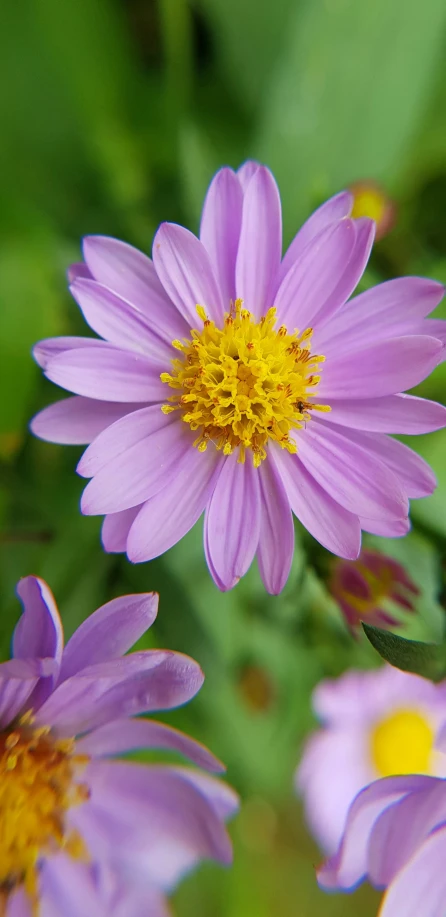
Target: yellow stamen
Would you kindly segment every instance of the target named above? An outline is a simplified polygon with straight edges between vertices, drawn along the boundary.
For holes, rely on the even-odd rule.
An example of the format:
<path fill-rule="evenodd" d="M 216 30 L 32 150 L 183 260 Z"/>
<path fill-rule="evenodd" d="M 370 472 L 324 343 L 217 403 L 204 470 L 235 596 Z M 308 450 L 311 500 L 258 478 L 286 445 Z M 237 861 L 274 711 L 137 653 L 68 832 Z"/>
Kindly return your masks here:
<path fill-rule="evenodd" d="M 40 856 L 63 850 L 73 857 L 87 859 L 87 853 L 80 836 L 66 828 L 65 816 L 68 809 L 85 801 L 88 797 L 88 788 L 77 780 L 80 770 L 88 761 L 88 757 L 76 755 L 74 740 L 53 738 L 49 727 L 33 727 L 32 713 L 24 715 L 12 730 L 0 734 L 0 914 L 2 898 L 6 902 L 9 894 L 22 884 L 33 904 L 33 913 L 38 914 L 37 864 Z"/>
<path fill-rule="evenodd" d="M 242 308 L 242 300 L 238 299 L 225 316 L 222 329 L 208 318 L 204 308 L 198 304 L 197 312 L 204 325 L 201 331 L 192 329 L 190 341 L 173 341 L 173 346 L 183 352 L 181 357 L 173 359 L 171 373 L 163 372 L 159 378 L 177 392 L 161 410 L 166 414 L 174 410 L 182 410 L 182 420 L 200 433 L 193 445 L 200 451 L 205 451 L 209 441 L 226 455 L 239 448 L 239 461 L 244 463 L 246 449 L 251 449 L 253 465 L 257 468 L 266 457 L 266 445 L 270 439 L 292 454 L 298 450 L 290 433 L 303 427 L 310 419 L 312 410 L 329 411 L 330 407 L 312 402 L 321 376 L 316 373 L 326 357 L 310 353 L 312 329 L 290 333 L 284 325 L 275 330 L 276 310 L 272 307 L 258 323 L 249 311 Z"/>
<path fill-rule="evenodd" d="M 371 735 L 371 756 L 376 772 L 380 777 L 409 774 L 429 774 L 431 767 L 431 760 L 434 742 L 434 734 L 431 726 L 427 720 L 417 709 L 402 709 L 385 718 L 375 726 Z"/>

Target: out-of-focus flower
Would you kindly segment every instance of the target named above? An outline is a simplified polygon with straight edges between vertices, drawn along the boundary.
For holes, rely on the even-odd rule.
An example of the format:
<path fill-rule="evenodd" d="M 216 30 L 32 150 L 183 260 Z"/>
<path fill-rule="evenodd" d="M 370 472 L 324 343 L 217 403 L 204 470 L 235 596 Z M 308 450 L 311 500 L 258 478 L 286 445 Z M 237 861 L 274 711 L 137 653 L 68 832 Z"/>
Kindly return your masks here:
<path fill-rule="evenodd" d="M 350 808 L 344 834 L 337 853 L 318 871 L 319 884 L 326 890 L 351 890 L 366 878 L 378 889 L 387 888 L 379 917 L 444 917 L 446 897 L 446 780 L 422 775 L 392 776 L 376 781 L 358 795 Z M 446 753 L 446 735 L 444 730 L 439 736 L 438 748 Z"/>
<path fill-rule="evenodd" d="M 271 593 L 280 592 L 289 574 L 294 544 L 293 511 L 304 525 L 331 552 L 353 560 L 359 555 L 362 529 L 383 536 L 400 536 L 408 532 L 408 498 L 430 495 L 436 484 L 432 471 L 419 456 L 386 433 L 424 433 L 446 425 L 446 408 L 435 403 L 400 393 L 423 380 L 443 357 L 446 323 L 425 318 L 444 296 L 441 284 L 413 276 L 390 281 L 348 301 L 366 266 L 375 233 L 372 220 L 350 218 L 354 197 L 348 192 L 339 194 L 316 211 L 296 236 L 282 259 L 281 198 L 271 172 L 249 161 L 236 173 L 225 167 L 212 180 L 203 210 L 199 239 L 178 224 L 162 224 L 154 239 L 153 260 L 114 238 L 86 237 L 83 249 L 85 263 L 70 268 L 71 291 L 89 324 L 104 340 L 76 337 L 50 339 L 35 346 L 34 354 L 48 378 L 76 395 L 45 409 L 32 422 L 33 433 L 51 441 L 89 444 L 77 472 L 92 479 L 84 491 L 80 507 L 85 514 L 106 514 L 102 536 L 106 551 L 126 551 L 131 562 L 144 562 L 163 553 L 185 535 L 205 510 L 204 547 L 210 572 L 220 589 L 231 589 L 244 574 L 256 554 L 264 584 Z"/>
<path fill-rule="evenodd" d="M 354 182 L 349 188 L 350 192 L 353 194 L 354 201 L 352 211 L 353 218 L 368 217 L 374 220 L 376 224 L 376 232 L 375 239 L 378 240 L 387 234 L 394 226 L 396 209 L 394 202 L 388 197 L 380 185 L 373 181 L 369 180 Z"/>
<path fill-rule="evenodd" d="M 339 560 L 335 562 L 329 586 L 330 592 L 339 604 L 349 626 L 353 631 L 359 627 L 361 621 L 384 628 L 392 627 L 399 623 L 399 619 L 393 612 L 398 608 L 410 612 L 414 610 L 414 597 L 420 592 L 406 572 L 403 566 L 391 558 L 376 551 L 363 550 L 358 561 L 349 561 Z"/>
<path fill-rule="evenodd" d="M 24 610 L 13 635 L 13 659 L 0 665 L 0 912 L 7 917 L 46 917 L 69 914 L 75 917 L 167 917 L 164 894 L 200 859 L 209 857 L 228 864 L 232 848 L 223 821 L 237 809 L 237 797 L 227 786 L 196 770 L 180 766 L 144 765 L 127 761 L 109 761 L 110 756 L 144 748 L 175 750 L 205 770 L 217 772 L 224 768 L 204 747 L 178 731 L 153 720 L 136 717 L 143 712 L 173 708 L 188 701 L 200 688 L 204 678 L 197 663 L 182 654 L 159 649 L 124 655 L 154 621 L 159 600 L 154 593 L 119 597 L 100 608 L 78 628 L 64 648 L 62 626 L 53 596 L 44 581 L 31 576 L 20 581 L 17 588 Z"/>
<path fill-rule="evenodd" d="M 446 777 L 446 758 L 435 750 L 435 742 L 439 730 L 446 717 L 446 686 L 433 684 L 421 678 L 386 665 L 375 671 L 350 671 L 336 680 L 325 680 L 318 685 L 313 696 L 313 708 L 324 727 L 309 738 L 296 774 L 296 787 L 303 796 L 307 821 L 312 832 L 324 852 L 330 854 L 335 850 L 341 838 L 350 804 L 361 789 L 380 777 L 417 773 Z"/>

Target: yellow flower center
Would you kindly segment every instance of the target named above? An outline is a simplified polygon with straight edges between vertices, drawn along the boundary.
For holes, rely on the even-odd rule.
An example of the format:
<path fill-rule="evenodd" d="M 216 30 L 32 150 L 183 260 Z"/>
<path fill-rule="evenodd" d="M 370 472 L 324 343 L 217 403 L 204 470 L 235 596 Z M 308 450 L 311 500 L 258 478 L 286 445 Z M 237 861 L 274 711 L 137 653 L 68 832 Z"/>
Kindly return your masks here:
<path fill-rule="evenodd" d="M 434 733 L 428 721 L 419 711 L 411 709 L 401 709 L 381 721 L 374 728 L 371 737 L 371 755 L 374 766 L 380 777 L 409 774 L 429 774 L 431 769 L 431 759 L 434 742 Z"/>
<path fill-rule="evenodd" d="M 197 305 L 197 312 L 204 324 L 202 331 L 192 329 L 190 340 L 171 342 L 182 355 L 172 361 L 172 373 L 161 373 L 161 380 L 177 391 L 162 408 L 164 413 L 181 410 L 183 419 L 198 435 L 193 445 L 203 452 L 210 441 L 227 455 L 239 446 L 239 461 L 244 463 L 246 448 L 251 450 L 255 468 L 266 458 L 266 444 L 272 440 L 291 453 L 297 452 L 295 441 L 290 438 L 290 432 L 302 428 L 309 419 L 311 410 L 328 411 L 329 406 L 316 404 L 312 401 L 320 377 L 316 372 L 326 357 L 310 353 L 311 328 L 290 334 L 284 325 L 275 330 L 276 311 L 273 307 L 257 322 L 249 311 L 242 308 L 242 300 L 236 300 L 224 319 L 223 328 L 219 328 L 209 319 L 203 307 Z"/>
<path fill-rule="evenodd" d="M 73 739 L 53 739 L 49 727 L 33 728 L 32 717 L 28 712 L 14 728 L 0 734 L 0 909 L 17 886 L 22 884 L 32 900 L 35 914 L 38 906 L 37 866 L 40 855 L 53 853 L 61 849 L 75 857 L 87 858 L 80 835 L 66 830 L 65 815 L 69 808 L 86 801 L 88 794 L 86 786 L 76 782 L 76 771 L 89 760 L 84 756 L 75 756 Z"/>

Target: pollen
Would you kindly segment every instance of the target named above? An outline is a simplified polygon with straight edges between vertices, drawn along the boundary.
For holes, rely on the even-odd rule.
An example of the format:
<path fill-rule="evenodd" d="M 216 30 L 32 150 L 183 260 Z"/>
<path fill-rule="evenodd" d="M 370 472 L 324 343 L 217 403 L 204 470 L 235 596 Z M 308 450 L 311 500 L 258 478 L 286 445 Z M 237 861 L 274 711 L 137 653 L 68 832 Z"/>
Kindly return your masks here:
<path fill-rule="evenodd" d="M 76 755 L 74 740 L 53 738 L 48 727 L 34 728 L 31 714 L 26 714 L 11 731 L 0 733 L 0 904 L 21 884 L 31 899 L 34 915 L 38 915 L 38 864 L 41 857 L 62 850 L 75 858 L 88 859 L 87 852 L 79 835 L 66 827 L 67 810 L 86 801 L 88 794 L 86 786 L 77 780 L 88 759 L 84 756 Z"/>
<path fill-rule="evenodd" d="M 171 342 L 182 355 L 172 360 L 171 372 L 162 373 L 160 379 L 175 391 L 161 409 L 165 414 L 179 409 L 183 419 L 197 435 L 193 446 L 204 452 L 210 443 L 227 455 L 239 448 L 239 461 L 244 463 L 247 452 L 251 454 L 254 466 L 258 467 L 267 456 L 266 447 L 270 439 L 292 454 L 298 451 L 291 432 L 304 428 L 313 411 L 329 411 L 329 406 L 314 403 L 324 356 L 311 353 L 312 328 L 290 333 L 284 325 L 276 329 L 276 308 L 270 308 L 264 317 L 256 322 L 252 313 L 244 309 L 242 300 L 237 299 L 225 315 L 222 329 L 209 319 L 203 307 L 197 306 L 198 317 L 203 321 L 203 330 L 192 329 L 190 340 Z"/>

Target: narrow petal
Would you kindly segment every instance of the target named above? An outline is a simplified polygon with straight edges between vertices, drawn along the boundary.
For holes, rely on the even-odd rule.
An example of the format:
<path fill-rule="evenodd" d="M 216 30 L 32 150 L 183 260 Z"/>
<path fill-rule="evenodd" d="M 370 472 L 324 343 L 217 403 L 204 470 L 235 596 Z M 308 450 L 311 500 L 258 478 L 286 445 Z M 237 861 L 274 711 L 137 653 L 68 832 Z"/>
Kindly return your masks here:
<path fill-rule="evenodd" d="M 317 209 L 303 225 L 294 238 L 285 254 L 280 267 L 279 281 L 280 283 L 293 265 L 300 257 L 308 244 L 331 224 L 350 216 L 353 203 L 353 195 L 347 191 L 343 191 L 328 200 Z"/>
<path fill-rule="evenodd" d="M 317 395 L 331 404 L 330 399 L 361 399 L 391 395 L 413 387 L 423 380 L 438 364 L 444 347 L 439 340 L 428 337 L 412 335 L 379 342 L 354 353 L 343 356 L 339 360 L 332 358 L 324 364 Z"/>
<path fill-rule="evenodd" d="M 374 432 L 401 434 L 419 434 L 431 432 L 446 427 L 446 407 L 433 401 L 406 394 L 395 394 L 379 398 L 350 399 L 334 399 L 330 401 L 331 411 L 324 415 L 324 420 L 356 429 Z"/>
<path fill-rule="evenodd" d="M 443 917 L 446 897 L 446 871 L 444 867 L 446 852 L 446 829 L 436 832 L 427 839 L 412 859 L 407 862 L 392 884 L 385 896 L 379 917 L 419 917 L 422 913 L 426 917 Z"/>
<path fill-rule="evenodd" d="M 298 455 L 307 470 L 330 495 L 335 500 L 350 512 L 373 519 L 397 519 L 406 518 L 408 508 L 406 495 L 395 474 L 367 448 L 357 444 L 344 428 L 327 425 L 322 421 L 312 419 L 305 430 L 300 431 L 296 439 L 298 443 Z"/>
<path fill-rule="evenodd" d="M 235 173 L 230 168 L 222 168 L 215 176 L 208 190 L 204 204 L 200 229 L 200 239 L 208 252 L 216 278 L 221 290 L 224 308 L 229 309 L 230 300 L 235 301 L 235 268 L 241 225 L 242 215 L 243 195 L 240 183 Z"/>
<path fill-rule="evenodd" d="M 240 798 L 233 788 L 224 782 L 214 777 L 184 766 L 176 766 L 174 770 L 179 773 L 202 793 L 209 801 L 212 805 L 218 816 L 226 821 L 233 817 L 238 812 L 240 805 Z"/>
<path fill-rule="evenodd" d="M 39 677 L 35 670 L 30 669 L 20 676 L 8 676 L 4 677 L 0 669 L 0 728 L 5 728 L 19 714 L 38 683 Z"/>
<path fill-rule="evenodd" d="M 161 371 L 169 366 L 174 353 L 170 345 L 163 341 L 152 331 L 148 317 L 104 286 L 90 279 L 78 279 L 70 287 L 70 291 L 78 304 L 87 322 L 94 332 L 111 344 L 134 351 L 143 353 L 150 357 L 153 364 L 158 366 Z"/>
<path fill-rule="evenodd" d="M 220 324 L 225 307 L 216 279 L 209 256 L 203 244 L 188 230 L 176 224 L 170 223 L 162 223 L 156 234 L 153 243 L 153 260 L 159 278 L 165 290 L 189 326 L 196 327 L 200 322 L 196 309 L 197 304 L 203 306 L 210 319 Z"/>
<path fill-rule="evenodd" d="M 257 162 L 252 160 L 248 160 L 244 162 L 237 172 L 237 176 L 244 193 L 252 177 L 255 173 L 260 168 L 260 164 Z"/>
<path fill-rule="evenodd" d="M 114 238 L 99 236 L 89 236 L 84 239 L 83 248 L 85 259 L 95 280 L 107 287 L 113 292 L 134 306 L 149 319 L 152 330 L 160 337 L 169 343 L 176 338 L 183 338 L 187 333 L 187 327 L 167 295 L 158 277 L 151 259 L 135 248 Z"/>
<path fill-rule="evenodd" d="M 151 626 L 156 618 L 158 607 L 158 594 L 153 592 L 123 596 L 112 600 L 99 608 L 80 625 L 68 642 L 64 652 L 61 670 L 61 679 L 63 680 L 79 672 L 87 666 L 119 657 L 125 654 Z"/>
<path fill-rule="evenodd" d="M 297 456 L 291 456 L 286 452 L 278 448 L 270 448 L 287 493 L 292 510 L 305 527 L 322 545 L 335 554 L 348 559 L 357 559 L 361 545 L 361 531 L 357 515 L 349 512 L 328 495 L 325 489 L 321 487 L 307 470 Z"/>
<path fill-rule="evenodd" d="M 89 515 L 116 513 L 149 500 L 170 483 L 173 472 L 186 454 L 191 454 L 193 435 L 188 427 L 177 421 L 166 424 L 148 436 L 141 439 L 125 451 L 114 458 L 97 473 L 85 488 L 81 501 L 81 509 L 84 514 Z"/>
<path fill-rule="evenodd" d="M 409 794 L 382 813 L 375 823 L 370 838 L 368 856 L 368 873 L 370 882 L 377 887 L 387 887 L 416 852 L 428 836 L 436 829 L 444 825 L 446 821 L 446 796 L 444 780 L 438 779 L 436 783 L 421 793 Z"/>
<path fill-rule="evenodd" d="M 360 517 L 360 524 L 362 530 L 381 537 L 392 538 L 404 537 L 410 531 L 411 525 L 409 517 L 401 519 L 369 519 L 365 517 Z"/>
<path fill-rule="evenodd" d="M 96 347 L 98 343 L 97 339 L 92 337 L 70 336 L 62 336 L 42 340 L 35 344 L 32 351 L 33 356 L 38 365 L 45 370 L 52 359 L 62 353 L 70 350 L 83 349 L 90 347 Z"/>
<path fill-rule="evenodd" d="M 104 550 L 109 553 L 120 553 L 126 551 L 127 539 L 131 527 L 142 506 L 141 504 L 120 512 L 106 515 L 102 524 L 101 539 Z"/>
<path fill-rule="evenodd" d="M 257 555 L 261 577 L 268 592 L 274 595 L 280 593 L 284 587 L 289 575 L 294 551 L 294 526 L 290 503 L 280 477 L 274 464 L 267 459 L 260 467 L 260 478 L 261 508 L 260 531 Z"/>
<path fill-rule="evenodd" d="M 210 448 L 204 453 L 190 447 L 174 465 L 174 473 L 166 476 L 164 486 L 143 506 L 131 527 L 127 541 L 127 553 L 130 560 L 135 563 L 147 561 L 159 556 L 179 541 L 192 527 L 202 514 L 211 496 L 223 458 Z"/>
<path fill-rule="evenodd" d="M 104 917 L 103 903 L 100 899 L 92 871 L 86 863 L 77 862 L 70 856 L 59 853 L 43 860 L 40 870 L 40 885 L 41 911 L 44 917 L 87 917 Z"/>
<path fill-rule="evenodd" d="M 202 745 L 178 730 L 159 722 L 142 718 L 136 719 L 118 719 L 106 724 L 91 732 L 76 742 L 76 753 L 85 754 L 94 758 L 120 754 L 141 749 L 155 749 L 173 751 L 187 758 L 199 767 L 217 773 L 224 771 L 224 765 Z"/>
<path fill-rule="evenodd" d="M 39 723 L 50 725 L 61 735 L 77 735 L 121 717 L 135 716 L 147 712 L 173 708 L 185 703 L 195 695 L 202 685 L 204 677 L 198 664 L 188 657 L 171 651 L 151 650 L 91 666 L 61 683 L 38 711 L 37 718 Z"/>
<path fill-rule="evenodd" d="M 318 330 L 318 345 L 325 354 L 324 347 L 329 348 L 334 352 L 348 352 L 354 348 L 367 347 L 371 336 L 382 338 L 400 336 L 392 332 L 402 327 L 402 333 L 415 333 L 410 331 L 412 322 L 422 319 L 436 307 L 444 296 L 444 287 L 439 283 L 419 277 L 402 277 L 378 285 L 355 297 L 345 304 L 326 326 Z M 426 325 L 426 334 L 430 334 Z M 406 325 L 408 330 L 404 331 Z"/>
<path fill-rule="evenodd" d="M 315 318 L 329 308 L 351 260 L 354 255 L 356 240 L 356 229 L 353 220 L 345 219 L 329 225 L 307 246 L 300 257 L 285 276 L 277 292 L 274 303 L 278 312 L 278 322 L 291 329 L 298 327 L 301 331 L 313 325 Z"/>
<path fill-rule="evenodd" d="M 213 565 L 219 578 L 224 584 L 225 589 L 231 589 L 246 572 L 249 568 L 256 552 L 259 540 L 261 503 L 258 469 L 254 469 L 250 455 L 244 463 L 238 463 L 236 454 L 227 457 L 223 464 L 210 501 L 205 521 L 209 550 Z"/>
<path fill-rule="evenodd" d="M 106 426 L 85 451 L 77 466 L 77 473 L 85 477 L 93 477 L 114 459 L 121 455 L 137 443 L 174 422 L 171 417 L 163 414 L 159 405 L 152 405 L 144 408 L 136 405 L 136 411 L 129 410 L 114 422 Z"/>
<path fill-rule="evenodd" d="M 376 781 L 360 792 L 350 807 L 342 842 L 337 852 L 318 872 L 318 882 L 324 889 L 351 889 L 366 877 L 368 869 L 368 848 L 371 829 L 379 815 L 387 808 L 409 793 L 422 791 L 437 779 L 419 775 L 410 775 L 385 778 Z"/>
<path fill-rule="evenodd" d="M 52 657 L 59 666 L 62 657 L 63 645 L 63 627 L 55 600 L 50 589 L 42 579 L 34 576 L 29 576 L 20 580 L 16 590 L 23 607 L 23 611 L 14 631 L 12 648 L 14 658 L 25 659 Z"/>
<path fill-rule="evenodd" d="M 12 893 L 8 899 L 7 907 L 5 917 L 33 917 L 32 912 L 32 905 L 31 900 L 26 893 L 23 886 L 16 891 Z"/>
<path fill-rule="evenodd" d="M 76 445 L 88 444 L 100 433 L 117 420 L 141 406 L 137 404 L 127 404 L 99 401 L 81 396 L 72 396 L 56 402 L 43 409 L 31 421 L 30 428 L 34 435 L 51 442 Z"/>
<path fill-rule="evenodd" d="M 75 281 L 75 280 L 83 278 L 84 279 L 94 279 L 92 274 L 87 265 L 83 262 L 77 262 L 69 266 L 67 270 L 67 277 L 69 285 Z"/>
<path fill-rule="evenodd" d="M 426 461 L 413 450 L 404 444 L 385 435 L 349 431 L 349 438 L 368 451 L 386 464 L 399 480 L 409 498 L 420 498 L 431 495 L 437 485 L 436 476 Z"/>
<path fill-rule="evenodd" d="M 96 341 L 95 346 L 85 347 L 61 353 L 50 360 L 44 373 L 50 380 L 73 393 L 101 400 L 119 402 L 130 402 L 162 401 L 165 397 L 166 386 L 160 381 L 158 368 L 154 366 L 148 357 L 122 350 L 102 341 Z"/>
<path fill-rule="evenodd" d="M 236 295 L 244 301 L 244 306 L 259 319 L 274 304 L 273 297 L 280 263 L 282 246 L 282 221 L 280 195 L 275 181 L 270 171 L 265 166 L 258 166 L 247 186 L 244 196 L 241 230 L 236 266 Z"/>

